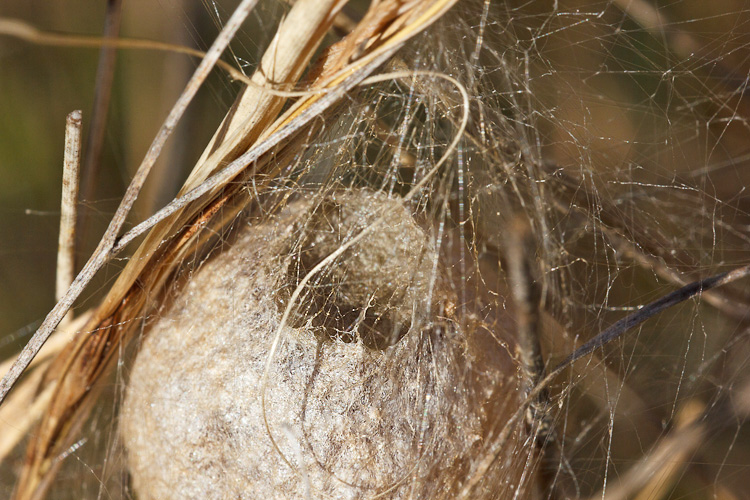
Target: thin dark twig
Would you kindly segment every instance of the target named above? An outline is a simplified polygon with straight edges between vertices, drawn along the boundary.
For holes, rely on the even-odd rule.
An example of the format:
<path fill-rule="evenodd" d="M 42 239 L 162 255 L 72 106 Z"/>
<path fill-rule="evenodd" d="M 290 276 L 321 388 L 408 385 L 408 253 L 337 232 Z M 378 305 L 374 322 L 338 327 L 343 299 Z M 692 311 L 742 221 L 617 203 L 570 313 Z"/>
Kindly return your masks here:
<path fill-rule="evenodd" d="M 474 489 L 485 475 L 489 469 L 497 460 L 514 426 L 522 418 L 526 411 L 548 387 L 569 365 L 598 348 L 603 346 L 619 337 L 629 330 L 665 309 L 696 296 L 707 290 L 727 284 L 750 275 L 750 264 L 739 268 L 691 283 L 643 307 L 637 312 L 622 319 L 577 349 L 562 362 L 531 390 L 523 402 L 516 411 L 508 420 L 492 442 L 484 458 L 477 463 L 460 492 L 457 498 L 462 499 L 470 498 Z"/>
<path fill-rule="evenodd" d="M 750 275 L 750 264 L 728 272 L 723 273 L 691 283 L 655 301 L 648 304 L 636 312 L 620 320 L 578 348 L 556 367 L 553 373 L 558 371 L 596 349 L 616 339 L 632 328 L 645 321 L 651 317 L 672 306 L 689 299 L 703 292 Z"/>
<path fill-rule="evenodd" d="M 94 98 L 81 173 L 82 181 L 81 198 L 88 201 L 93 197 L 93 193 L 101 163 L 101 156 L 104 140 L 109 107 L 111 98 L 117 52 L 117 48 L 110 45 L 103 45 L 100 49 L 97 70 L 95 78 Z M 103 38 L 112 40 L 117 39 L 119 35 L 122 15 L 122 0 L 108 0 L 105 15 Z M 83 217 L 79 224 L 78 239 L 78 248 L 82 248 L 82 239 L 87 234 L 90 218 Z"/>
<path fill-rule="evenodd" d="M 33 359 L 77 298 L 96 273 L 112 256 L 112 251 L 119 233 L 149 173 L 160 153 L 167 139 L 184 113 L 186 108 L 247 16 L 258 0 L 243 0 L 232 15 L 199 65 L 156 136 L 144 159 L 138 169 L 105 233 L 93 254 L 71 285 L 61 300 L 57 303 L 19 355 L 9 371 L 0 382 L 0 404 L 29 364 Z"/>

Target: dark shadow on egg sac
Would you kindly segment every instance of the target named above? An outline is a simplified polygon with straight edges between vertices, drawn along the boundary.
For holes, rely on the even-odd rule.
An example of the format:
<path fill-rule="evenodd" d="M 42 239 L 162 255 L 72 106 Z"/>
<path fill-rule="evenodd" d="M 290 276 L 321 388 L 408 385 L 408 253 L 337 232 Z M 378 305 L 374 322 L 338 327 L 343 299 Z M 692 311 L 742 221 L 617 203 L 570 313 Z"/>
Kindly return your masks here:
<path fill-rule="evenodd" d="M 362 191 L 355 194 L 339 193 L 325 199 L 311 210 L 301 229 L 301 237 L 290 251 L 295 258 L 289 268 L 289 288 L 293 289 L 307 273 L 347 241 L 382 217 L 379 229 L 345 252 L 334 264 L 324 271 L 325 275 L 306 287 L 304 295 L 307 309 L 297 316 L 295 327 L 308 322 L 326 336 L 348 342 L 358 339 L 371 349 L 383 349 L 396 343 L 412 328 L 416 330 L 426 323 L 429 315 L 445 305 L 445 285 L 434 270 L 437 257 L 433 244 L 413 220 L 403 204 L 379 194 Z M 285 307 L 289 292 L 284 300 L 284 294 L 279 294 L 281 306 Z"/>

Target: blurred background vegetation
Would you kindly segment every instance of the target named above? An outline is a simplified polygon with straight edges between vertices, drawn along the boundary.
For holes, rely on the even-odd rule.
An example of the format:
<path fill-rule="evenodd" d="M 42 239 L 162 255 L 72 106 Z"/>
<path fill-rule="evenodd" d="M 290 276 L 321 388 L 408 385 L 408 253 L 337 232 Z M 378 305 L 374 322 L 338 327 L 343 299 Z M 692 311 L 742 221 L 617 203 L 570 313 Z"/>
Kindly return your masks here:
<path fill-rule="evenodd" d="M 19 349 L 54 304 L 54 283 L 61 184 L 65 116 L 74 109 L 83 110 L 84 134 L 84 155 L 89 138 L 99 50 L 33 44 L 6 36 L 0 36 L 0 283 L 0 358 Z M 198 61 L 181 54 L 143 50 L 123 50 L 116 54 L 116 65 L 100 160 L 95 174 L 84 174 L 81 182 L 80 227 L 77 266 L 82 266 L 99 240 L 125 189 L 154 136 Z M 238 88 L 216 70 L 180 124 L 136 205 L 130 220 L 137 223 L 172 198 L 232 101 Z M 209 45 L 220 27 L 215 17 L 230 14 L 234 3 L 205 5 L 199 2 L 134 0 L 123 2 L 120 35 L 126 37 L 156 40 L 203 49 Z M 0 3 L 0 17 L 24 20 L 41 30 L 70 34 L 102 36 L 107 2 L 67 1 L 43 2 L 11 0 Z M 251 19 L 234 44 L 248 65 L 268 41 L 268 30 L 262 28 L 263 12 Z M 121 267 L 116 262 L 100 273 L 77 307 L 89 308 Z"/>

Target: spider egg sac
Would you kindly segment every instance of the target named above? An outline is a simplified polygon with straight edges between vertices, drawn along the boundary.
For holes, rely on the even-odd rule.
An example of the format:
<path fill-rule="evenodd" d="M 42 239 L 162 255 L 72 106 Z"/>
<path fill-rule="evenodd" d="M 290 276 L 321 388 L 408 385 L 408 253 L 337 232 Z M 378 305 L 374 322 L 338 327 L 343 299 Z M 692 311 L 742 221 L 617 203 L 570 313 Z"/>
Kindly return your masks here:
<path fill-rule="evenodd" d="M 320 201 L 293 201 L 274 218 L 243 225 L 232 244 L 198 268 L 149 328 L 132 367 L 119 420 L 134 491 L 139 499 L 202 498 L 449 498 L 455 494 L 456 478 L 464 477 L 481 438 L 482 417 L 467 385 L 471 370 L 463 334 L 451 311 L 451 295 L 432 237 L 416 223 L 403 201 L 365 190 L 338 192 Z M 306 283 L 285 326 L 279 330 L 281 317 L 294 291 L 310 270 L 347 241 L 374 224 L 369 233 Z M 276 332 L 280 333 L 277 352 L 270 356 Z"/>

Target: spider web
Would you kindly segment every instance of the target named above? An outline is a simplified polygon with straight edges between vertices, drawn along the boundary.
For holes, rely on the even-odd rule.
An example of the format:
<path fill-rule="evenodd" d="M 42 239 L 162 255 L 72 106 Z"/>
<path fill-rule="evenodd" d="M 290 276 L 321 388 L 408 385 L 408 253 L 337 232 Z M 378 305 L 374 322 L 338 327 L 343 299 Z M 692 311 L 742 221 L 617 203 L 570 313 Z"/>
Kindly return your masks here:
<path fill-rule="evenodd" d="M 189 279 L 234 243 L 247 223 L 263 228 L 282 217 L 293 217 L 297 230 L 274 258 L 291 259 L 304 254 L 308 239 L 342 225 L 322 225 L 314 208 L 288 212 L 297 200 L 324 209 L 330 197 L 349 192 L 350 204 L 373 192 L 401 204 L 434 250 L 430 291 L 443 290 L 419 306 L 451 318 L 463 369 L 446 375 L 439 358 L 414 356 L 414 364 L 437 379 L 454 377 L 465 387 L 435 406 L 433 429 L 455 420 L 480 427 L 477 445 L 453 448 L 462 464 L 441 474 L 446 495 L 455 496 L 492 452 L 499 457 L 485 472 L 473 496 L 492 498 L 636 498 L 741 498 L 750 459 L 750 437 L 744 422 L 749 411 L 747 287 L 743 282 L 705 294 L 662 313 L 572 366 L 549 387 L 548 415 L 551 427 L 543 451 L 537 443 L 539 429 L 522 421 L 513 424 L 513 436 L 500 451 L 493 450 L 500 430 L 521 403 L 525 380 L 515 345 L 518 314 L 507 279 L 507 234 L 519 216 L 530 225 L 535 279 L 541 291 L 540 315 L 544 363 L 549 371 L 572 351 L 617 320 L 685 284 L 748 263 L 747 138 L 750 112 L 746 98 L 750 11 L 743 2 L 655 2 L 614 0 L 598 2 L 461 2 L 445 18 L 406 45 L 384 70 L 430 71 L 454 76 L 470 93 L 469 124 L 448 164 L 412 197 L 410 193 L 446 151 L 457 131 L 462 109 L 459 92 L 442 79 L 422 76 L 377 84 L 352 92 L 334 114 L 281 156 L 287 164 L 283 174 L 258 192 L 252 182 L 243 186 L 257 200 L 224 232 L 213 239 L 212 258 L 202 255 L 184 269 L 173 291 L 175 304 Z M 65 461 L 53 498 L 68 498 L 67 487 L 75 489 L 74 497 L 134 498 L 116 417 L 126 393 L 134 352 L 125 352 L 106 396 Z M 291 327 L 307 325 L 346 334 L 365 316 L 342 313 L 354 283 L 345 255 L 331 269 L 312 277 L 307 293 L 315 298 L 296 310 Z M 211 39 L 196 28 L 222 24 L 232 10 L 214 2 L 176 21 L 196 38 Z M 263 47 L 250 29 L 234 44 L 232 57 L 241 65 L 258 59 Z M 292 290 L 318 261 L 290 267 L 275 299 L 281 312 Z M 278 4 L 261 6 L 253 22 L 269 28 L 279 20 Z M 169 304 L 140 319 L 146 333 L 163 318 L 173 322 Z M 365 225 L 372 224 L 380 205 L 359 207 Z M 229 101 L 226 81 L 214 86 L 212 101 Z M 438 323 L 430 315 L 406 326 L 408 337 L 421 325 Z M 385 356 L 382 372 L 394 371 L 403 358 Z M 356 345 L 360 340 L 353 334 L 329 340 Z M 363 488 L 352 498 L 368 498 L 380 490 Z M 415 419 L 411 401 L 400 406 L 404 416 Z M 410 493 L 419 498 L 422 491 L 415 480 Z M 413 396 L 424 404 L 426 390 Z M 330 314 L 342 316 L 331 327 Z M 412 380 L 402 379 L 404 393 Z"/>

